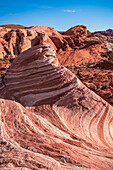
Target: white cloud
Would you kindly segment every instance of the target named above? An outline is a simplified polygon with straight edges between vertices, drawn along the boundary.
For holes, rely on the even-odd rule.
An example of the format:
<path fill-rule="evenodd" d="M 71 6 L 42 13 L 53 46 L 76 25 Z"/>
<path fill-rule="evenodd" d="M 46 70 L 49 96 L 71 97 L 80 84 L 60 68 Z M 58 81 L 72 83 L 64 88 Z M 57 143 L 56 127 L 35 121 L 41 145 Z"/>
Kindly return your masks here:
<path fill-rule="evenodd" d="M 73 13 L 77 12 L 74 10 L 64 10 L 64 12 Z"/>

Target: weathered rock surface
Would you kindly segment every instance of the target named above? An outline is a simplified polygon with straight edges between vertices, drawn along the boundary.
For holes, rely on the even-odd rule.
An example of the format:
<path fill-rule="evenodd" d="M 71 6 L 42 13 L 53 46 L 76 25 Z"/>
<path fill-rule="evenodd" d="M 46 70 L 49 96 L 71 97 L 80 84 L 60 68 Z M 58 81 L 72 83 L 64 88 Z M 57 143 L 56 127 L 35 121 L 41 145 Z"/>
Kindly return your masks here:
<path fill-rule="evenodd" d="M 13 62 L 6 74 L 5 77 L 0 80 L 0 151 L 0 163 L 2 169 L 26 168 L 27 169 L 45 169 L 60 170 L 62 169 L 67 170 L 86 169 L 109 170 L 113 169 L 113 109 L 110 105 L 80 82 L 74 74 L 64 67 L 59 64 L 55 51 L 50 44 L 44 44 L 42 45 L 36 46 L 20 54 Z"/>

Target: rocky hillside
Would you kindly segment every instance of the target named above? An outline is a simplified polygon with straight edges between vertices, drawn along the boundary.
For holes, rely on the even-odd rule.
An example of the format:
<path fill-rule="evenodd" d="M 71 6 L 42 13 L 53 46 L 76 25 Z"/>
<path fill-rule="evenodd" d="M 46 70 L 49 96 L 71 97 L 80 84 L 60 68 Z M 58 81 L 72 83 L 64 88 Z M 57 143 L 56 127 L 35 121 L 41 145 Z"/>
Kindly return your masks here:
<path fill-rule="evenodd" d="M 96 87 L 97 90 L 95 92 L 100 95 L 111 104 L 113 103 L 113 88 L 112 81 L 113 73 L 112 69 L 113 57 L 113 39 L 110 37 L 102 35 L 98 33 L 94 34 L 88 31 L 86 27 L 81 25 L 76 26 L 71 28 L 65 32 L 57 32 L 54 28 L 43 26 L 34 26 L 27 28 L 22 25 L 21 30 L 18 25 L 5 25 L 2 27 L 0 27 L 0 76 L 2 77 L 7 70 L 14 59 L 15 58 L 24 51 L 39 44 L 40 40 L 40 34 L 45 33 L 44 41 L 51 44 L 57 52 L 57 56 L 59 60 L 60 64 L 64 65 L 75 72 L 82 82 L 87 81 L 87 83 L 93 83 Z M 101 63 L 107 63 L 111 66 L 106 68 L 105 64 L 101 67 Z M 84 70 L 87 71 L 88 76 L 84 75 Z M 104 85 L 108 88 L 103 89 L 102 86 L 104 81 Z M 98 77 L 98 70 L 101 75 Z M 99 63 L 99 67 L 95 67 L 98 65 Z M 102 77 L 103 81 L 101 82 Z M 106 79 L 105 77 L 106 74 Z"/>
<path fill-rule="evenodd" d="M 100 97 L 90 90 L 84 85 L 81 82 L 71 71 L 60 65 L 54 49 L 50 44 L 44 43 L 44 44 L 33 47 L 22 53 L 15 59 L 5 75 L 0 82 L 0 132 L 0 163 L 1 169 L 32 169 L 39 170 L 37 169 L 60 170 L 75 170 L 102 169 L 113 170 L 113 107 L 112 107 Z"/>

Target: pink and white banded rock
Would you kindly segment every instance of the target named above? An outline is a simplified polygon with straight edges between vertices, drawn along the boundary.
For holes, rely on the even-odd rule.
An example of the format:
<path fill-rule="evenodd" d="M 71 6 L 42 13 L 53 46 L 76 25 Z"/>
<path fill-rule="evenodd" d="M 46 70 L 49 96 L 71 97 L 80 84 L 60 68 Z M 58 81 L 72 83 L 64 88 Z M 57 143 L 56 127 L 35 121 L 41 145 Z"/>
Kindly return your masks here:
<path fill-rule="evenodd" d="M 113 169 L 113 109 L 110 105 L 80 82 L 74 74 L 64 67 L 59 64 L 54 48 L 49 44 L 44 43 L 44 44 L 34 47 L 20 54 L 14 61 L 7 72 L 4 78 L 0 80 L 0 129 L 0 163 L 2 169 L 9 168 L 13 169 L 19 167 L 23 169 L 46 169 L 57 170 L 65 169 L 63 170 L 96 169 Z"/>

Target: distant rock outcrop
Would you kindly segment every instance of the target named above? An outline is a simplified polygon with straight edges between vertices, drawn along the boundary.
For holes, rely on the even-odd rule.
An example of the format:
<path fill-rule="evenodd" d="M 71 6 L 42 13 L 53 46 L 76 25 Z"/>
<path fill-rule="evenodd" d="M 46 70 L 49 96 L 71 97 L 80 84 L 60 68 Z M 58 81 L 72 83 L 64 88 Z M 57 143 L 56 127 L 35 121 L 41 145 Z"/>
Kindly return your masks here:
<path fill-rule="evenodd" d="M 108 29 L 105 31 L 97 31 L 93 33 L 99 33 L 106 36 L 113 36 L 113 30 L 112 29 Z"/>
<path fill-rule="evenodd" d="M 83 36 L 87 36 L 87 27 L 82 25 L 78 25 L 76 26 L 71 28 L 65 32 L 64 31 L 64 35 L 73 35 L 78 36 L 76 35 Z"/>
<path fill-rule="evenodd" d="M 28 28 L 30 27 L 26 27 L 22 25 L 14 24 L 6 24 L 4 25 L 0 25 L 0 27 L 3 27 L 13 29 L 23 29 Z"/>
<path fill-rule="evenodd" d="M 54 48 L 49 44 L 43 43 L 43 44 L 33 47 L 22 53 L 15 59 L 5 75 L 5 77 L 0 80 L 0 163 L 1 169 L 13 169 L 17 168 L 26 169 L 37 169 L 64 170 L 80 170 L 82 169 L 113 170 L 113 109 L 110 105 L 80 82 L 80 80 L 69 70 L 59 64 Z"/>

